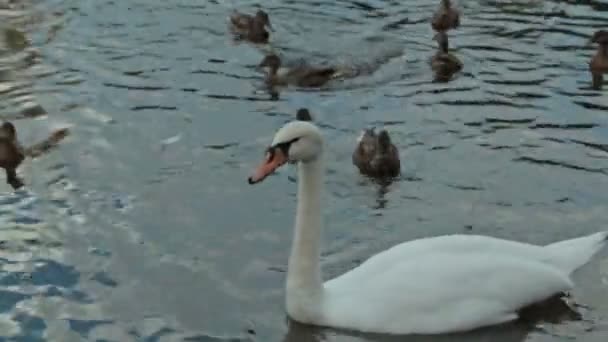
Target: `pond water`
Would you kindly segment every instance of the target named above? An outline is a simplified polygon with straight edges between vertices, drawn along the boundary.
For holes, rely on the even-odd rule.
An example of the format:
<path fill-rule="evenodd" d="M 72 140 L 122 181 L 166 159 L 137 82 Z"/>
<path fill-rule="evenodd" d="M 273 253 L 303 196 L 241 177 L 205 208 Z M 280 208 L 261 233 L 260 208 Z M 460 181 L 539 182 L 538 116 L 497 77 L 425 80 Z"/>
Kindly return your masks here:
<path fill-rule="evenodd" d="M 284 313 L 284 280 L 295 209 L 295 169 L 289 168 L 254 188 L 245 181 L 279 127 L 294 118 L 297 108 L 308 107 L 326 137 L 328 159 L 324 203 L 326 229 L 322 257 L 325 278 L 341 274 L 377 252 L 408 239 L 452 233 L 481 234 L 541 244 L 603 230 L 608 226 L 608 90 L 591 90 L 587 63 L 597 47 L 587 43 L 591 34 L 608 23 L 608 3 L 599 1 L 461 0 L 461 27 L 449 33 L 452 50 L 464 62 L 464 70 L 447 83 L 433 82 L 428 60 L 436 48 L 429 20 L 438 3 L 434 0 L 385 1 L 324 0 L 211 1 L 199 0 L 4 0 L 0 2 L 1 30 L 23 32 L 25 41 L 6 34 L 0 40 L 0 116 L 15 123 L 23 144 L 33 143 L 58 127 L 70 127 L 71 135 L 58 148 L 38 158 L 24 162 L 18 170 L 27 186 L 15 192 L 6 184 L 0 186 L 0 340 L 15 341 L 489 341 L 604 341 L 608 330 L 608 253 L 606 249 L 574 276 L 577 286 L 573 294 L 584 320 L 538 325 L 532 330 L 517 323 L 458 336 L 404 337 L 370 336 L 289 324 Z M 260 87 L 264 76 L 254 67 L 271 49 L 291 61 L 305 60 L 365 67 L 365 73 L 318 90 L 284 89 L 275 99 Z M 360 176 L 350 160 L 359 131 L 370 126 L 387 127 L 400 151 L 403 177 L 385 188 Z M 227 28 L 227 16 L 235 8 L 252 13 L 259 4 L 269 12 L 274 29 L 269 46 L 233 42 Z"/>

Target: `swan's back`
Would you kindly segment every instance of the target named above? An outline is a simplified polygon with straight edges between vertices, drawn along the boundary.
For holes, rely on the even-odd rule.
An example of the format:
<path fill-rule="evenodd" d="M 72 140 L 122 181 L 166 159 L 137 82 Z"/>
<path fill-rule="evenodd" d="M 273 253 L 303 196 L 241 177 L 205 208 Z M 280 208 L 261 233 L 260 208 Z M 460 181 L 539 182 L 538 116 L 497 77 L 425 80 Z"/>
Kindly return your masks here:
<path fill-rule="evenodd" d="M 466 330 L 482 326 L 501 323 L 517 318 L 517 311 L 523 307 L 545 299 L 563 291 L 567 291 L 573 286 L 568 274 L 590 260 L 592 256 L 604 246 L 608 233 L 601 233 L 541 246 L 483 236 L 453 235 L 415 240 L 398 245 L 372 257 L 355 269 L 325 283 L 327 319 L 332 326 L 356 327 L 360 330 L 399 333 L 436 333 Z M 361 303 L 365 303 L 365 310 L 360 310 Z"/>
<path fill-rule="evenodd" d="M 556 293 L 569 290 L 573 284 L 565 274 L 554 268 L 541 263 L 503 256 L 498 256 L 488 260 L 483 254 L 475 253 L 457 255 L 440 253 L 423 258 L 417 258 L 383 269 L 365 281 L 342 283 L 346 286 L 327 286 L 326 318 L 332 326 L 345 327 L 356 327 L 361 331 L 401 334 L 430 334 L 470 330 L 482 326 L 503 323 L 517 318 L 517 311 L 521 308 L 547 298 Z"/>
<path fill-rule="evenodd" d="M 457 234 L 417 239 L 394 246 L 371 257 L 358 267 L 362 273 L 370 275 L 390 264 L 404 260 L 408 260 L 435 253 L 454 254 L 486 254 L 488 258 L 501 255 L 516 256 L 523 259 L 539 261 L 550 265 L 568 274 L 584 264 L 605 244 L 608 234 L 607 232 L 600 232 L 595 234 L 574 239 L 567 240 L 544 246 L 533 245 L 528 243 L 519 242 L 478 235 L 465 235 Z M 330 282 L 345 277 L 349 277 L 350 271 Z"/>

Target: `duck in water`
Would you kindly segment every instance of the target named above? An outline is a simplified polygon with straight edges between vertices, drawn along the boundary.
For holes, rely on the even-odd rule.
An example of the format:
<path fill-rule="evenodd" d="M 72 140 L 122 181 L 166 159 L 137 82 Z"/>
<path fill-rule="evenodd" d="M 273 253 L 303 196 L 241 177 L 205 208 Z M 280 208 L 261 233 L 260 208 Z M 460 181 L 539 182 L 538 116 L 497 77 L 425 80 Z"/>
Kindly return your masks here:
<path fill-rule="evenodd" d="M 434 30 L 439 32 L 443 32 L 452 29 L 458 28 L 460 24 L 460 19 L 459 21 L 460 14 L 458 10 L 453 7 L 450 0 L 442 0 L 437 10 L 433 16 L 431 20 L 431 25 Z"/>
<path fill-rule="evenodd" d="M 267 43 L 269 36 L 269 32 L 265 29 L 273 30 L 268 14 L 262 10 L 258 10 L 254 16 L 253 16 L 236 11 L 230 15 L 230 27 L 232 32 L 238 36 L 238 38 L 245 39 L 255 43 Z"/>
<path fill-rule="evenodd" d="M 600 30 L 595 32 L 590 41 L 598 44 L 598 50 L 592 58 L 589 63 L 589 68 L 592 75 L 592 88 L 598 90 L 602 88 L 603 78 L 603 74 L 608 73 L 608 31 L 604 30 Z"/>
<path fill-rule="evenodd" d="M 67 128 L 57 130 L 52 133 L 48 138 L 29 147 L 25 148 L 18 142 L 17 133 L 15 127 L 11 122 L 4 122 L 0 127 L 0 167 L 5 169 L 6 177 L 6 182 L 16 190 L 20 188 L 24 185 L 22 179 L 17 176 L 16 170 L 26 157 L 37 157 L 45 153 L 54 147 L 67 136 L 69 132 Z"/>
<path fill-rule="evenodd" d="M 397 177 L 400 173 L 400 160 L 397 148 L 392 142 L 387 130 L 382 130 L 376 135 L 374 129 L 367 129 L 362 134 L 358 140 L 358 144 L 353 153 L 352 158 L 353 163 L 359 170 L 363 174 L 371 177 L 380 178 L 386 178 Z"/>
<path fill-rule="evenodd" d="M 444 82 L 449 80 L 453 74 L 461 70 L 463 66 L 462 62 L 454 55 L 448 51 L 449 47 L 448 37 L 445 32 L 439 32 L 432 38 L 438 42 L 438 50 L 431 60 L 430 63 L 435 75 L 435 80 Z"/>
<path fill-rule="evenodd" d="M 17 139 L 16 130 L 13 124 L 9 122 L 4 122 L 0 128 L 0 167 L 5 169 L 6 177 L 6 182 L 16 190 L 23 186 L 23 182 L 17 175 L 16 170 L 17 168 L 25 158 L 25 151 Z"/>
<path fill-rule="evenodd" d="M 333 78 L 337 76 L 338 70 L 333 67 L 315 67 L 303 64 L 290 69 L 282 73 L 278 73 L 281 66 L 281 59 L 276 55 L 272 54 L 267 56 L 259 63 L 259 68 L 269 68 L 266 78 L 266 83 L 269 85 L 278 85 L 282 86 L 291 84 L 300 87 L 319 87 L 323 85 Z"/>

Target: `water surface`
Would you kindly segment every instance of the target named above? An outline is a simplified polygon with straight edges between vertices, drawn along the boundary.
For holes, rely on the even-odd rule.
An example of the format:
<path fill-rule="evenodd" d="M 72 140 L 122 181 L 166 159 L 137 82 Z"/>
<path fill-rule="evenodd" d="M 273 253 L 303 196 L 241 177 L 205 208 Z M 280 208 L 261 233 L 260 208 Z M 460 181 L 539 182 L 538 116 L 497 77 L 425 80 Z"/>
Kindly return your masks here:
<path fill-rule="evenodd" d="M 8 185 L 0 185 L 0 339 L 15 341 L 444 341 L 603 341 L 608 333 L 608 250 L 575 275 L 577 287 L 572 296 L 581 304 L 582 321 L 538 325 L 532 330 L 518 323 L 459 336 L 395 338 L 365 335 L 286 324 L 283 287 L 295 208 L 295 169 L 286 169 L 255 188 L 246 184 L 247 175 L 260 159 L 275 130 L 293 118 L 298 107 L 307 106 L 326 135 L 328 161 L 324 202 L 326 228 L 322 262 L 327 279 L 340 274 L 377 252 L 407 239 L 453 233 L 480 234 L 544 244 L 605 229 L 608 194 L 608 98 L 605 91 L 591 91 L 587 63 L 594 51 L 587 38 L 608 21 L 608 5 L 597 1 L 462 1 L 462 27 L 449 33 L 451 46 L 466 67 L 449 83 L 433 83 L 428 61 L 435 48 L 428 20 L 438 1 L 290 1 L 31 0 L 0 2 L 1 27 L 20 31 L 26 39 L 0 43 L 0 116 L 14 121 L 24 143 L 33 142 L 59 126 L 72 126 L 72 135 L 59 148 L 19 167 L 28 186 L 14 193 Z M 319 91 L 283 90 L 276 100 L 260 88 L 262 76 L 254 67 L 269 49 L 282 54 L 288 62 L 340 63 L 360 67 L 362 74 Z M 384 189 L 359 175 L 350 160 L 355 141 L 363 127 L 386 126 L 401 152 L 403 177 Z M 226 27 L 226 17 L 234 7 L 252 12 L 261 3 L 270 14 L 275 29 L 269 46 L 233 43 Z"/>

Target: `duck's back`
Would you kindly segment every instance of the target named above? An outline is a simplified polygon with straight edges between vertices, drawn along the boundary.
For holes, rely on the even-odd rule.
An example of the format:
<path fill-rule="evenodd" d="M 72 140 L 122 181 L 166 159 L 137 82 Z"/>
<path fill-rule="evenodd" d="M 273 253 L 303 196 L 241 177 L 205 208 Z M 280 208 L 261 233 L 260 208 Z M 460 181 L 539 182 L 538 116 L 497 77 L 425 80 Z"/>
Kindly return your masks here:
<path fill-rule="evenodd" d="M 384 153 L 380 153 L 372 159 L 370 164 L 370 168 L 374 175 L 380 177 L 397 177 L 400 173 L 400 161 L 397 149 L 394 145 L 391 145 L 389 151 Z"/>
<path fill-rule="evenodd" d="M 311 67 L 305 66 L 301 66 L 290 70 L 285 76 L 289 83 L 293 83 L 297 86 L 306 87 L 319 87 L 323 85 L 329 81 L 336 72 L 335 68 L 330 67 L 318 68 Z"/>
<path fill-rule="evenodd" d="M 370 169 L 371 162 L 375 154 L 376 148 L 375 136 L 368 132 L 364 132 L 360 138 L 352 156 L 352 161 L 355 166 L 363 173 L 368 173 Z"/>
<path fill-rule="evenodd" d="M 253 20 L 253 17 L 249 15 L 237 12 L 233 12 L 229 17 L 231 25 L 232 25 L 233 29 L 240 30 L 245 30 L 249 29 L 252 24 Z"/>

